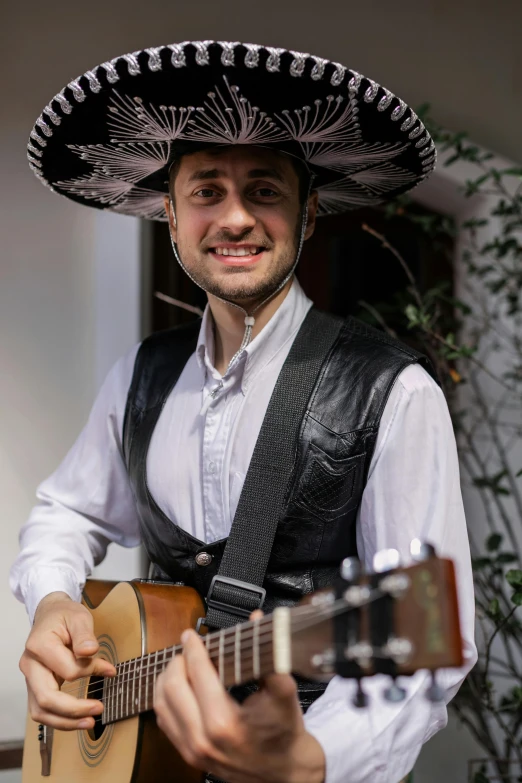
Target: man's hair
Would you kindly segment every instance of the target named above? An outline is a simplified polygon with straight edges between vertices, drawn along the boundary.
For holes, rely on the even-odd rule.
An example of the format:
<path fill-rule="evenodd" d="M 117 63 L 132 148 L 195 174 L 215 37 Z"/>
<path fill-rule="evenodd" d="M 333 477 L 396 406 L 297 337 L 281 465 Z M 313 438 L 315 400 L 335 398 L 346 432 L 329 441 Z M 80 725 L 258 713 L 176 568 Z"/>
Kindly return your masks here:
<path fill-rule="evenodd" d="M 305 163 L 295 156 L 288 155 L 277 150 L 272 151 L 281 156 L 288 158 L 298 178 L 299 204 L 304 206 L 312 189 L 311 184 L 312 175 Z M 180 155 L 173 161 L 169 170 L 169 191 L 172 199 L 174 202 L 174 184 L 181 165 L 182 158 L 192 153 L 188 152 Z M 212 152 L 217 155 L 226 151 L 226 147 L 213 149 Z"/>

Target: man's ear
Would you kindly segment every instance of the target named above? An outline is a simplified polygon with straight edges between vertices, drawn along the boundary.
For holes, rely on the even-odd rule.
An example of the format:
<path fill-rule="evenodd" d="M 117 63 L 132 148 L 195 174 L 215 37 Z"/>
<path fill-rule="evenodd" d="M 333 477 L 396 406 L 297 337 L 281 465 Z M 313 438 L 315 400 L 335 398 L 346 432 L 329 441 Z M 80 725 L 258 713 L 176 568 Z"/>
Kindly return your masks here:
<path fill-rule="evenodd" d="M 307 224 L 304 236 L 304 240 L 309 239 L 313 234 L 315 229 L 315 225 L 318 206 L 318 191 L 312 191 L 309 196 L 308 200 L 307 211 Z"/>
<path fill-rule="evenodd" d="M 177 244 L 177 228 L 175 214 L 171 199 L 168 195 L 164 195 L 164 201 L 165 211 L 168 217 L 169 227 L 173 241 Z"/>

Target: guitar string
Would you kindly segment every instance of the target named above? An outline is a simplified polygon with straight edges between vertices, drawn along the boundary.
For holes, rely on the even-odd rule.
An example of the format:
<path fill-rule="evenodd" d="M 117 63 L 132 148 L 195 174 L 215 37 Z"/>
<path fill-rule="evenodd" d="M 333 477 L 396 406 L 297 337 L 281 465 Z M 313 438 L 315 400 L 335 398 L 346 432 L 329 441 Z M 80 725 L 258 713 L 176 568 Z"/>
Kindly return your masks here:
<path fill-rule="evenodd" d="M 115 681 L 119 677 L 126 683 L 139 680 L 141 676 L 150 674 L 150 669 L 154 670 L 156 663 L 150 660 L 146 665 L 140 664 L 138 669 L 134 668 L 132 672 L 122 670 L 129 663 L 136 663 L 156 655 L 155 651 L 146 655 L 120 662 L 115 666 L 121 669 L 115 677 L 106 677 L 110 681 Z M 271 615 L 256 621 L 252 621 L 242 625 L 241 642 L 249 642 L 254 640 L 254 632 L 255 624 L 269 626 L 258 632 L 258 641 L 260 645 L 270 641 L 270 636 L 273 632 L 272 621 L 273 619 Z M 226 656 L 235 646 L 235 629 L 226 629 L 225 643 L 223 645 L 223 652 Z M 212 641 L 206 648 L 210 655 L 214 653 L 219 653 L 220 644 L 219 634 L 212 633 Z M 165 653 L 173 656 L 168 662 L 177 654 L 181 653 L 184 648 L 180 645 L 157 650 L 158 654 Z M 77 688 L 70 689 L 62 686 L 61 691 L 71 695 L 84 689 L 86 685 L 82 685 Z M 306 615 L 311 614 L 310 609 L 316 616 L 317 612 L 317 607 L 298 607 L 299 610 L 307 610 Z M 296 618 L 302 622 L 302 616 L 306 612 L 300 611 Z M 293 624 L 293 630 L 301 630 L 297 623 Z M 322 621 L 326 617 L 322 616 L 311 624 Z M 91 694 L 103 689 L 103 685 L 91 692 Z M 93 675 L 88 675 L 78 680 L 90 679 Z M 128 674 L 137 675 L 132 677 L 123 678 Z M 297 614 L 294 609 L 294 616 Z"/>
<path fill-rule="evenodd" d="M 343 612 L 352 609 L 361 607 L 347 607 L 345 600 L 341 598 L 331 604 L 326 608 L 321 609 L 322 614 L 318 617 L 317 607 L 298 607 L 301 609 L 313 609 L 314 616 L 311 618 L 297 616 L 297 622 L 292 623 L 292 632 L 306 629 L 326 619 L 329 619 Z M 150 670 L 154 671 L 159 664 L 152 662 L 140 668 L 138 676 L 133 676 L 124 681 L 127 683 L 140 680 L 143 675 L 150 676 Z M 366 605 L 374 601 L 383 594 L 376 587 L 371 595 L 366 599 L 364 605 Z M 175 647 L 163 648 L 174 655 L 182 651 L 182 647 L 176 645 Z M 62 686 L 62 691 L 71 695 L 84 689 L 86 685 L 83 685 L 72 690 L 64 689 Z M 114 677 L 106 677 L 108 681 L 116 682 L 116 678 L 125 674 L 123 671 Z M 225 649 L 234 647 L 235 642 L 233 639 L 230 644 L 224 645 Z M 254 622 L 244 624 L 245 628 L 250 625 L 253 630 Z M 217 653 L 219 651 L 219 637 L 213 635 L 218 643 Z M 129 662 L 125 661 L 116 665 L 123 666 Z M 91 692 L 95 693 L 99 690 L 103 690 L 103 686 Z M 268 616 L 266 620 L 272 623 L 272 617 Z M 245 640 L 250 641 L 250 636 L 244 636 Z M 149 658 L 155 655 L 155 652 L 148 654 Z M 138 661 L 140 658 L 134 658 L 129 661 Z M 90 679 L 91 675 L 79 679 Z M 215 652 L 217 651 L 209 648 L 209 652 Z M 264 621 L 260 619 L 260 624 Z M 164 652 L 159 650 L 158 653 Z"/>

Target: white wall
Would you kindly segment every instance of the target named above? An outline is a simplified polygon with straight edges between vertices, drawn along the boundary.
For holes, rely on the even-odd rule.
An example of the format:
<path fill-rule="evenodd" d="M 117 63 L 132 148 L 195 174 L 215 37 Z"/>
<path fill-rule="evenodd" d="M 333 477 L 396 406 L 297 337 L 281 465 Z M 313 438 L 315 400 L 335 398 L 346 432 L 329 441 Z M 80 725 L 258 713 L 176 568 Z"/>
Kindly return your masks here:
<path fill-rule="evenodd" d="M 519 89 L 522 78 L 522 58 L 518 41 L 522 11 L 520 0 L 402 0 L 398 4 L 383 0 L 285 1 L 201 0 L 197 3 L 124 0 L 92 0 L 88 5 L 65 0 L 43 3 L 30 0 L 4 8 L 0 25 L 2 116 L 0 128 L 0 244 L 0 573 L 0 608 L 7 628 L 0 649 L 0 740 L 23 734 L 24 695 L 17 662 L 27 630 L 24 610 L 7 593 L 6 574 L 17 550 L 17 534 L 32 505 L 36 484 L 52 471 L 74 440 L 86 417 L 100 379 L 115 356 L 138 339 L 136 257 L 136 223 L 121 217 L 108 219 L 44 190 L 29 171 L 25 158 L 25 142 L 36 116 L 61 86 L 96 63 L 141 47 L 194 38 L 248 40 L 309 51 L 345 63 L 378 80 L 415 105 L 429 100 L 437 117 L 451 127 L 468 129 L 476 140 L 517 160 L 522 113 Z M 137 567 L 137 561 L 111 553 L 112 563 L 102 566 L 118 579 Z M 453 746 L 460 735 L 445 733 L 434 757 L 441 765 L 445 747 L 448 766 L 453 763 Z M 441 779 L 426 772 L 422 783 Z"/>

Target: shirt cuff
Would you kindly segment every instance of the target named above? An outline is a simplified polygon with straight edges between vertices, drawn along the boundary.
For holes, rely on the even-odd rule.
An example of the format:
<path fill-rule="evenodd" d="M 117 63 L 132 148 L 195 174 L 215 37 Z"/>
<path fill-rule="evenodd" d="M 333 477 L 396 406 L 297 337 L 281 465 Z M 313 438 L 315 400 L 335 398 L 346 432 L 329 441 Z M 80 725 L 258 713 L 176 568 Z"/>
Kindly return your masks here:
<path fill-rule="evenodd" d="M 372 747 L 373 730 L 370 709 L 355 710 L 344 698 L 337 698 L 322 704 L 322 709 L 304 715 L 305 728 L 321 745 L 325 754 L 326 764 L 325 783 L 344 783 L 351 778 L 350 772 L 356 770 L 356 781 L 380 781 L 382 777 L 382 770 L 379 764 L 378 755 Z"/>
<path fill-rule="evenodd" d="M 47 595 L 53 592 L 63 592 L 70 596 L 74 601 L 80 602 L 82 588 L 74 571 L 62 567 L 40 566 L 29 573 L 27 577 L 20 585 L 20 591 L 32 626 L 36 610 L 41 600 Z"/>

